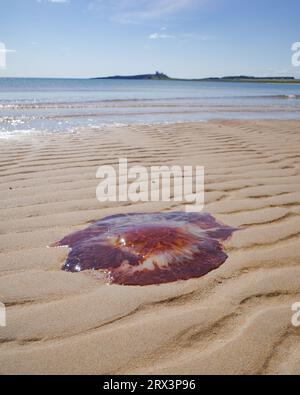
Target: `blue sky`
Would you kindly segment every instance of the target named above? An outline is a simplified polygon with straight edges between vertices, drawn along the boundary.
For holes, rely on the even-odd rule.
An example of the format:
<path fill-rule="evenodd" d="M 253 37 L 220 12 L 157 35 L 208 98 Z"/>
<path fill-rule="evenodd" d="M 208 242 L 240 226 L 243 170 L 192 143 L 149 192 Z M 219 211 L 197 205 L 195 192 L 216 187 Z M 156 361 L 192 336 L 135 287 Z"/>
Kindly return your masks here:
<path fill-rule="evenodd" d="M 300 0 L 120 0 L 1 0 L 0 11 L 0 39 L 11 52 L 7 52 L 7 70 L 0 70 L 0 76 L 73 77 L 85 77 L 120 74 L 134 74 L 161 71 L 171 76 L 188 78 L 242 74 L 253 75 L 293 75 L 300 78 L 300 69 L 291 65 L 291 44 L 300 40 Z"/>

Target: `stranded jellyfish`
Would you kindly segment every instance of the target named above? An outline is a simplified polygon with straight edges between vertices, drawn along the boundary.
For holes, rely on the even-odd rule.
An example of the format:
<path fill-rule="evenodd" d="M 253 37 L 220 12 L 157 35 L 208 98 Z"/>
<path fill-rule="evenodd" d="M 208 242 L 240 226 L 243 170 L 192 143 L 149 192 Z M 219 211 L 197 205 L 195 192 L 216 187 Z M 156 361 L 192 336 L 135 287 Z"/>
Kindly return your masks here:
<path fill-rule="evenodd" d="M 71 248 L 68 257 L 62 269 L 66 271 L 77 272 L 88 270 L 97 270 L 104 272 L 108 282 L 123 285 L 145 285 L 165 283 L 200 277 L 224 263 L 227 257 L 222 248 L 222 243 L 237 229 L 218 223 L 210 214 L 202 213 L 168 212 L 169 213 L 138 213 L 114 215 L 94 222 L 86 229 L 73 233 L 51 246 L 62 246 Z"/>

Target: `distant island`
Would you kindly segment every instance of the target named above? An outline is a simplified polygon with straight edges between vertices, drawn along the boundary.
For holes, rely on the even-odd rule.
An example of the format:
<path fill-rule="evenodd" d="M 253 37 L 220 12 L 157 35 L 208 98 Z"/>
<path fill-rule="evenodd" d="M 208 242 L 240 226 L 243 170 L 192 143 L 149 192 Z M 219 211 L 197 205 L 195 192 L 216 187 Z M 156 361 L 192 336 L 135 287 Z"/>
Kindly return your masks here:
<path fill-rule="evenodd" d="M 105 79 L 124 80 L 174 80 L 165 74 L 158 72 L 154 73 L 156 74 L 143 74 L 139 75 L 123 76 L 115 75 L 117 76 L 101 77 L 97 77 L 93 79 Z"/>
<path fill-rule="evenodd" d="M 162 72 L 157 72 L 153 74 L 130 75 L 124 76 L 120 75 L 104 77 L 97 77 L 91 79 L 112 80 L 154 80 L 177 81 L 193 81 L 216 82 L 253 82 L 276 83 L 300 83 L 300 80 L 293 77 L 288 76 L 272 77 L 265 77 L 245 76 L 243 75 L 235 76 L 213 77 L 196 79 L 174 78 L 170 77 Z"/>

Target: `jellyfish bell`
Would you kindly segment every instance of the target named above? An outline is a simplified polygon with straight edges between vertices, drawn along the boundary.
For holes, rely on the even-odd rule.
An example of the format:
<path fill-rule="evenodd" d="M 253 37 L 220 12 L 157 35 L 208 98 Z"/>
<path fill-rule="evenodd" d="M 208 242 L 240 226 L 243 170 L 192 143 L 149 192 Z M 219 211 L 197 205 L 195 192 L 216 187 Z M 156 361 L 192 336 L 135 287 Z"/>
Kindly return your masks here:
<path fill-rule="evenodd" d="M 227 256 L 223 249 L 223 242 L 231 236 L 237 229 L 218 223 L 211 214 L 201 213 L 170 212 L 166 213 L 137 213 L 114 215 L 95 222 L 85 229 L 71 234 L 51 246 L 69 246 L 70 252 L 62 269 L 71 272 L 78 272 L 86 270 L 96 270 L 105 273 L 109 282 L 122 285 L 146 285 L 166 283 L 200 277 L 217 268 L 226 261 Z"/>

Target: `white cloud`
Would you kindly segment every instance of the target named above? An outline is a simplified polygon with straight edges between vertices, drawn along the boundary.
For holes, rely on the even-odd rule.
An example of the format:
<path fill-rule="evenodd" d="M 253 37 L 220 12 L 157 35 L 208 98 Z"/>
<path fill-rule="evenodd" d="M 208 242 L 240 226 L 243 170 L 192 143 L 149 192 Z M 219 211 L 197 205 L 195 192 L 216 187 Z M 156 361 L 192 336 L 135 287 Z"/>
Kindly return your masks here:
<path fill-rule="evenodd" d="M 119 17 L 121 20 L 130 22 L 131 21 L 160 18 L 161 17 L 172 14 L 192 4 L 194 0 L 155 0 L 150 2 L 141 1 L 141 7 L 139 7 L 135 10 L 120 12 Z"/>
<path fill-rule="evenodd" d="M 46 2 L 58 4 L 64 4 L 69 3 L 72 1 L 70 0 L 43 0 Z M 42 3 L 44 1 L 42 0 L 37 0 L 38 3 Z"/>
<path fill-rule="evenodd" d="M 150 35 L 149 38 L 150 39 L 162 39 L 175 38 L 175 36 L 171 35 L 156 33 L 154 33 Z"/>
<path fill-rule="evenodd" d="M 108 1 L 100 0 L 91 0 L 89 4 L 89 10 L 98 10 L 109 12 L 115 21 L 127 23 L 139 23 L 143 20 L 156 19 L 174 14 L 179 11 L 193 7 L 197 7 L 208 0 L 131 0 L 112 0 Z"/>
<path fill-rule="evenodd" d="M 207 35 L 203 35 L 196 33 L 178 33 L 175 35 L 177 36 L 168 34 L 155 32 L 156 33 L 150 34 L 148 38 L 152 40 L 176 38 L 182 41 L 189 41 L 193 40 L 204 41 L 211 40 L 214 38 L 211 36 Z M 166 30 L 166 28 L 162 29 L 159 30 Z"/>

